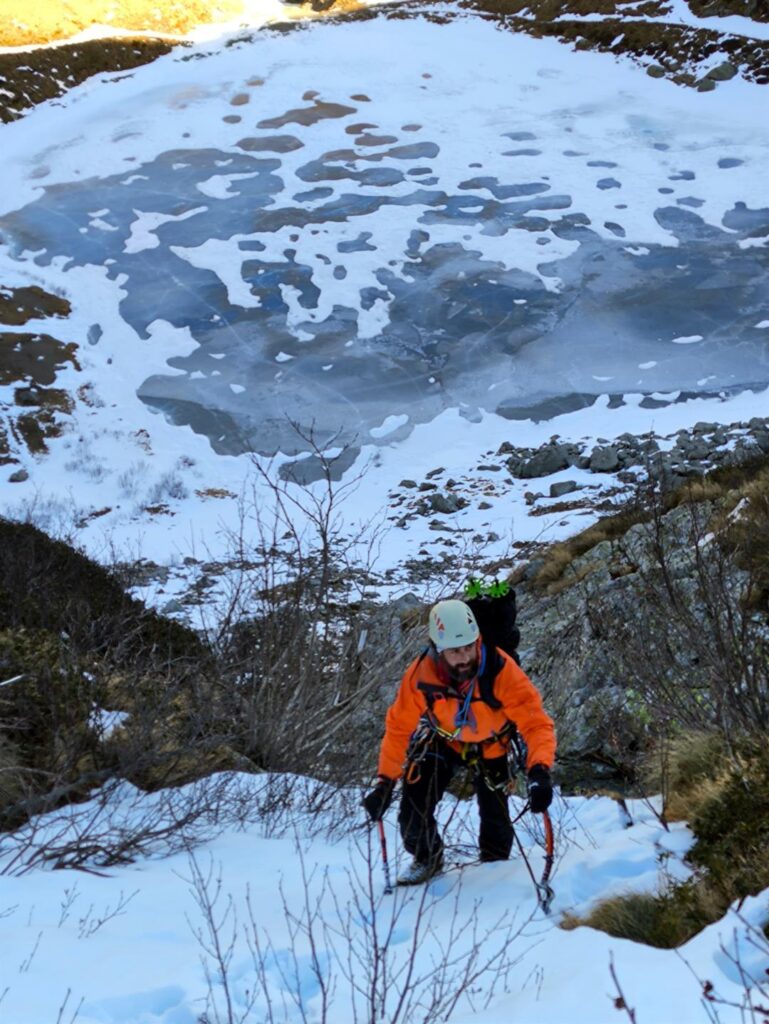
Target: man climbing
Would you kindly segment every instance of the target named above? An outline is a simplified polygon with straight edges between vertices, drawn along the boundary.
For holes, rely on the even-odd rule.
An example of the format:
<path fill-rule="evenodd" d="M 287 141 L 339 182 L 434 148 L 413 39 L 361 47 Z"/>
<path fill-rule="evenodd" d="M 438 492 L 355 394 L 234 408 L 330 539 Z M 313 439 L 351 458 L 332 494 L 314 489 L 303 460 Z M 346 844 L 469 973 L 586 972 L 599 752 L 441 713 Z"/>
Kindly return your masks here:
<path fill-rule="evenodd" d="M 394 702 L 388 710 L 378 766 L 378 782 L 362 801 L 372 822 L 380 821 L 391 803 L 396 782 L 405 772 L 398 820 L 403 841 L 414 862 L 398 879 L 399 884 L 419 884 L 443 868 L 443 847 L 434 812 L 458 766 L 471 764 L 480 817 L 480 861 L 507 860 L 514 839 L 507 798 L 512 780 L 507 757 L 511 737 L 517 729 L 527 748 L 526 765 L 530 806 L 533 813 L 545 812 L 552 799 L 551 769 L 556 745 L 553 723 L 543 708 L 540 695 L 522 669 L 503 650 L 484 643 L 474 614 L 464 601 L 445 600 L 432 607 L 429 617 L 429 647 L 407 667 Z"/>

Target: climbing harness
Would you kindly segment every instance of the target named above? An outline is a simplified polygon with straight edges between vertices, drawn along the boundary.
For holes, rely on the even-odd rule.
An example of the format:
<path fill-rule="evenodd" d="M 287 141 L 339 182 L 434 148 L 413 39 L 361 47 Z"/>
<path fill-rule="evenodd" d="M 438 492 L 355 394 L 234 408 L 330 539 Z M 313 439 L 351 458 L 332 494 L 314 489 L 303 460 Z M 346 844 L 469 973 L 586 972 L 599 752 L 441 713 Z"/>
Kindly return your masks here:
<path fill-rule="evenodd" d="M 508 722 L 504 728 L 482 743 L 465 743 L 459 753 L 463 761 L 482 781 L 491 790 L 511 795 L 514 791 L 516 777 L 525 772 L 527 748 L 514 723 Z M 516 830 L 515 826 L 531 808 L 529 800 L 511 823 L 513 827 L 513 837 L 536 891 L 538 903 L 544 913 L 549 915 L 554 893 L 549 881 L 554 862 L 554 835 L 551 818 L 546 809 L 541 815 L 544 833 L 544 867 L 539 881 L 535 875 Z M 435 738 L 454 740 L 457 736 L 440 727 L 428 710 L 422 717 L 410 740 L 405 768 L 405 781 L 411 785 L 421 778 L 420 766 L 431 752 L 431 745 Z M 482 752 L 484 745 L 497 742 L 507 744 L 507 777 L 495 782 L 485 770 Z"/>

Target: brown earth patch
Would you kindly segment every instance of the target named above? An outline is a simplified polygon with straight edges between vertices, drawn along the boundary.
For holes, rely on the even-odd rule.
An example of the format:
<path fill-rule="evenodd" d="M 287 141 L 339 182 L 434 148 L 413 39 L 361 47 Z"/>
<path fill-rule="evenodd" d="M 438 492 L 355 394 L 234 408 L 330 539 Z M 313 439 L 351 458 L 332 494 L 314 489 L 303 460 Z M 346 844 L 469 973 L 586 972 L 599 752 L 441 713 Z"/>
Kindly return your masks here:
<path fill-rule="evenodd" d="M 130 69 L 150 62 L 171 49 L 171 43 L 158 39 L 154 40 L 98 40 L 49 48 L 0 54 L 0 121 L 9 122 L 20 118 L 25 110 L 43 101 L 57 98 L 70 89 L 96 74 Z"/>
<path fill-rule="evenodd" d="M 0 285 L 0 323 L 17 326 L 22 325 L 33 319 L 52 317 L 61 318 L 67 317 L 71 311 L 71 304 L 62 297 L 50 294 L 37 286 L 20 287 L 15 289 Z"/>
<path fill-rule="evenodd" d="M 80 370 L 75 354 L 78 347 L 72 343 L 66 344 L 46 334 L 3 332 L 0 336 L 0 385 L 23 381 L 39 385 L 51 385 L 54 381 L 58 370 L 68 363 Z"/>

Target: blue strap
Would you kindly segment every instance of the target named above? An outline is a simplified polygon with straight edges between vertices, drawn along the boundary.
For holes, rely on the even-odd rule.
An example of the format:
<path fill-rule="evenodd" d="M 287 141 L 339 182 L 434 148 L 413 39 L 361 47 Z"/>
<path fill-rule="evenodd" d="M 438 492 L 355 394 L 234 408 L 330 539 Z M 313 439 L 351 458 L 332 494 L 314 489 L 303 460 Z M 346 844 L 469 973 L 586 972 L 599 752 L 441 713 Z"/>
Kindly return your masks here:
<path fill-rule="evenodd" d="M 455 716 L 455 726 L 460 729 L 469 724 L 474 724 L 474 717 L 471 711 L 471 703 L 476 680 L 483 672 L 485 666 L 486 654 L 485 645 L 481 644 L 481 657 L 479 669 L 476 675 L 469 683 L 467 691 L 462 704 Z"/>

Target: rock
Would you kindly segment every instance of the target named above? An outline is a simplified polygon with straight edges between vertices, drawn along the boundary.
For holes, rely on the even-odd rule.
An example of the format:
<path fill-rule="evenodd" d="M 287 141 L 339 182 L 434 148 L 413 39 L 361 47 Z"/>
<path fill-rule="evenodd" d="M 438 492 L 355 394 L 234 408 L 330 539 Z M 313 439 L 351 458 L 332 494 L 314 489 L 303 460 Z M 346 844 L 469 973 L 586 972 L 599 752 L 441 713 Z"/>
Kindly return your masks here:
<path fill-rule="evenodd" d="M 697 83 L 697 91 L 702 92 L 706 92 L 713 91 L 716 87 L 716 82 L 711 78 L 704 78 Z"/>
<path fill-rule="evenodd" d="M 697 461 L 708 459 L 711 453 L 711 447 L 709 443 L 701 437 L 691 437 L 683 433 L 680 437 L 676 446 L 685 460 L 693 460 Z"/>
<path fill-rule="evenodd" d="M 401 480 L 399 486 L 404 488 L 413 489 L 417 487 L 416 481 L 409 479 Z"/>
<path fill-rule="evenodd" d="M 716 82 L 721 81 L 727 81 L 733 78 L 738 72 L 737 68 L 729 61 L 725 61 L 709 71 L 706 75 L 706 79 L 711 80 Z"/>
<path fill-rule="evenodd" d="M 572 480 L 566 480 L 551 484 L 549 490 L 549 496 L 552 498 L 557 498 L 579 489 L 576 481 Z"/>
<path fill-rule="evenodd" d="M 24 468 L 14 471 L 8 478 L 8 481 L 12 483 L 24 482 L 29 479 L 29 474 Z"/>
<path fill-rule="evenodd" d="M 447 494 L 438 493 L 429 495 L 428 502 L 432 511 L 444 514 L 453 514 L 463 507 L 464 503 L 462 499 L 453 494 Z"/>
<path fill-rule="evenodd" d="M 519 473 L 521 478 L 528 479 L 547 476 L 566 468 L 570 465 L 569 457 L 570 453 L 564 445 L 554 444 L 544 446 L 530 459 L 521 466 Z"/>
<path fill-rule="evenodd" d="M 437 489 L 437 485 L 433 483 L 429 482 L 423 482 L 418 485 L 418 490 L 421 492 L 431 491 Z"/>
<path fill-rule="evenodd" d="M 478 510 L 488 510 L 494 507 L 492 504 L 486 501 L 481 501 L 478 505 Z"/>
<path fill-rule="evenodd" d="M 510 456 L 505 463 L 506 467 L 512 476 L 515 478 L 520 477 L 522 468 L 525 462 L 524 458 L 518 454 Z"/>
<path fill-rule="evenodd" d="M 428 480 L 432 478 L 445 472 L 445 467 L 440 467 L 427 472 L 425 475 Z"/>
<path fill-rule="evenodd" d="M 620 468 L 620 462 L 618 453 L 616 448 L 610 444 L 606 446 L 598 446 L 594 448 L 590 457 L 589 467 L 592 472 L 613 472 Z"/>
<path fill-rule="evenodd" d="M 514 453 L 516 449 L 510 442 L 505 441 L 501 444 L 496 453 L 497 456 L 501 455 L 506 454 Z"/>
<path fill-rule="evenodd" d="M 646 70 L 647 75 L 654 78 L 661 78 L 665 76 L 665 69 L 659 65 L 650 65 Z"/>

